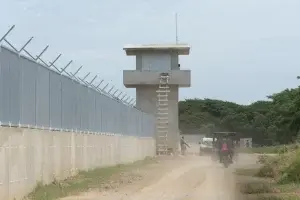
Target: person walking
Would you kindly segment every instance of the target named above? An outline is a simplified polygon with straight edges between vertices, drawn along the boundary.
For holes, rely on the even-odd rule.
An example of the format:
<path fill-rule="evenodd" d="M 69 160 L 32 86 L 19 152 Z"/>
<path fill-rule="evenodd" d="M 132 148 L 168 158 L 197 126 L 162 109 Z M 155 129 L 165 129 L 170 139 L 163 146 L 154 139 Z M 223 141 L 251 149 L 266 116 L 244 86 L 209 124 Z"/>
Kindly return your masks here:
<path fill-rule="evenodd" d="M 181 154 L 184 155 L 185 155 L 186 149 L 186 147 L 190 147 L 189 148 L 191 147 L 188 145 L 184 139 L 184 136 L 182 136 L 180 142 L 181 150 Z"/>

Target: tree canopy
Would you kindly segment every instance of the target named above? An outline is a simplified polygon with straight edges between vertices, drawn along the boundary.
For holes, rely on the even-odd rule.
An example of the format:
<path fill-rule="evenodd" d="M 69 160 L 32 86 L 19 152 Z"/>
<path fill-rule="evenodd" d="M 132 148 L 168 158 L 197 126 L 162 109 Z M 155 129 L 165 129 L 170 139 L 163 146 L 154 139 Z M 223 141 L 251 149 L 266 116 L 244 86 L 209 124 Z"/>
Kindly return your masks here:
<path fill-rule="evenodd" d="M 292 89 L 287 89 L 278 93 L 273 94 L 269 96 L 267 101 L 258 101 L 249 105 L 241 105 L 231 102 L 213 99 L 189 99 L 179 102 L 179 114 L 180 128 L 183 132 L 196 134 L 203 133 L 205 134 L 214 131 L 232 131 L 237 132 L 244 137 L 253 137 L 253 143 L 264 145 L 280 143 L 287 143 L 292 142 L 297 139 L 298 134 L 300 127 L 300 87 Z"/>

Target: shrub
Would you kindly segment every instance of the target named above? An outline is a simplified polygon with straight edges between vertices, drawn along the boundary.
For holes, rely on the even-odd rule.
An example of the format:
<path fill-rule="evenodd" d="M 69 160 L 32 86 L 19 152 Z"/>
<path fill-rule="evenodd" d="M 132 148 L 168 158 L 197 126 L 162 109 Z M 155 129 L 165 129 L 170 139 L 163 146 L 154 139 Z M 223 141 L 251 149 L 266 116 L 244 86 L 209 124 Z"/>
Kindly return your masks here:
<path fill-rule="evenodd" d="M 275 174 L 276 175 L 274 167 L 269 163 L 264 165 L 259 169 L 258 173 L 257 171 L 257 176 L 260 177 L 275 178 Z"/>
<path fill-rule="evenodd" d="M 285 155 L 286 158 L 282 164 L 282 166 L 279 172 L 280 172 L 280 177 L 278 178 L 278 182 L 281 183 L 288 183 L 292 182 L 296 183 L 300 183 L 300 151 L 296 151 Z"/>
<path fill-rule="evenodd" d="M 279 183 L 300 183 L 300 150 L 298 144 L 294 145 L 292 145 L 283 147 L 283 145 L 279 150 L 279 154 L 276 156 L 271 156 L 263 155 L 259 156 L 258 162 L 263 165 L 259 170 L 257 174 L 257 176 L 262 177 L 266 177 L 273 178 Z"/>
<path fill-rule="evenodd" d="M 260 164 L 265 164 L 270 160 L 270 156 L 263 154 L 264 155 L 259 155 L 258 157 L 258 161 L 256 161 Z"/>

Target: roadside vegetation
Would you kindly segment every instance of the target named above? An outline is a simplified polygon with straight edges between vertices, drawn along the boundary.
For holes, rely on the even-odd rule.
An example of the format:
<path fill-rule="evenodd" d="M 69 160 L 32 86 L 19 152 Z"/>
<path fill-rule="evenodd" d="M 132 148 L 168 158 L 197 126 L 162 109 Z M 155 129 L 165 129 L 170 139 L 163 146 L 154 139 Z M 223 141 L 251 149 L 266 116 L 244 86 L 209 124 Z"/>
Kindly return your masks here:
<path fill-rule="evenodd" d="M 238 151 L 241 153 L 248 153 L 265 154 L 280 154 L 295 150 L 297 150 L 299 148 L 299 144 L 297 143 L 293 143 L 295 144 L 285 145 L 267 146 L 258 147 L 252 148 L 240 148 Z"/>
<path fill-rule="evenodd" d="M 133 173 L 134 170 L 156 162 L 155 158 L 147 158 L 144 160 L 135 162 L 131 164 L 123 165 L 119 165 L 110 167 L 102 168 L 98 168 L 88 171 L 81 171 L 75 176 L 62 181 L 55 181 L 50 184 L 46 185 L 38 184 L 34 191 L 29 194 L 25 199 L 28 200 L 52 200 L 57 199 L 68 196 L 73 195 L 91 190 L 112 189 L 116 188 L 122 184 L 129 184 L 142 178 L 139 173 Z"/>
<path fill-rule="evenodd" d="M 270 95 L 266 101 L 258 101 L 249 105 L 241 105 L 231 102 L 212 99 L 189 99 L 179 102 L 179 112 L 180 128 L 183 133 L 195 134 L 204 133 L 208 134 L 214 131 L 229 131 L 238 132 L 241 137 L 249 137 L 253 139 L 253 144 L 260 146 L 267 146 L 293 143 L 297 140 L 300 127 L 300 87 L 292 89 L 287 89 L 278 93 Z"/>
<path fill-rule="evenodd" d="M 289 145 L 276 147 L 278 151 L 276 155 L 272 155 L 264 154 L 260 155 L 258 160 L 259 168 L 237 169 L 236 173 L 238 176 L 238 186 L 241 192 L 245 195 L 246 199 L 261 200 L 280 200 L 278 199 L 286 200 L 300 200 L 300 147 L 298 144 Z"/>

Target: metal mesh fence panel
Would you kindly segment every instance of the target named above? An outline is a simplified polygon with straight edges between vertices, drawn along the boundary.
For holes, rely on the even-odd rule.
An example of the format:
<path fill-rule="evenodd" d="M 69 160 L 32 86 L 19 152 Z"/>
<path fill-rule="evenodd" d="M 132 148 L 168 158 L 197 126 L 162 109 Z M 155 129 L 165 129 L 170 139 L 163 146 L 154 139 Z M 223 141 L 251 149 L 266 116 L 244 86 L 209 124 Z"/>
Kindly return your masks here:
<path fill-rule="evenodd" d="M 50 74 L 49 70 L 48 70 L 43 67 L 38 67 L 37 75 L 36 77 L 37 81 L 36 88 L 36 124 L 41 126 L 44 127 L 50 127 Z"/>
<path fill-rule="evenodd" d="M 26 57 L 22 56 L 18 53 L 1 46 L 0 53 L 0 122 L 3 124 L 30 126 L 57 129 L 63 129 L 83 131 L 117 133 L 126 135 L 143 136 L 152 137 L 154 133 L 154 117 L 150 115 L 128 106 L 121 102 L 101 93 L 66 76 L 52 70 Z"/>
<path fill-rule="evenodd" d="M 62 128 L 62 82 L 59 74 L 53 73 L 55 72 L 50 72 L 50 82 L 49 80 L 50 86 L 50 127 L 53 128 L 58 128 L 58 129 Z"/>

